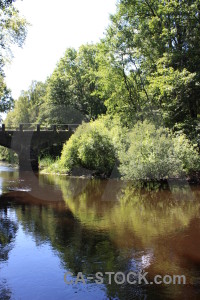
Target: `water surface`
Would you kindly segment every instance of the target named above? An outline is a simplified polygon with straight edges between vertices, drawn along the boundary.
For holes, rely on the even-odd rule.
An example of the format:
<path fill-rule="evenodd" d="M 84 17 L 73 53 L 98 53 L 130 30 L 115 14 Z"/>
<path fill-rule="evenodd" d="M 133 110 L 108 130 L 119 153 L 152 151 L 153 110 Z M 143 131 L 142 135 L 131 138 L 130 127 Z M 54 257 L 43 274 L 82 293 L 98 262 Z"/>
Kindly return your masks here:
<path fill-rule="evenodd" d="M 164 189 L 146 190 L 138 190 L 129 183 L 116 180 L 95 180 L 44 175 L 36 176 L 27 172 L 21 173 L 8 167 L 0 167 L 0 299 L 133 299 L 200 299 L 200 270 L 200 188 L 196 186 L 190 186 L 185 182 L 169 182 L 169 187 Z M 126 273 L 133 270 L 136 274 L 142 270 L 148 273 L 147 280 L 152 281 L 155 275 L 186 275 L 186 285 L 160 285 L 116 284 L 113 279 L 110 285 L 106 275 L 103 284 L 98 284 L 86 277 L 93 277 L 98 272 L 116 272 L 120 271 Z M 84 274 L 86 284 L 82 283 L 67 285 L 63 277 L 68 271 L 74 274 L 70 278 L 75 280 L 79 271 Z"/>

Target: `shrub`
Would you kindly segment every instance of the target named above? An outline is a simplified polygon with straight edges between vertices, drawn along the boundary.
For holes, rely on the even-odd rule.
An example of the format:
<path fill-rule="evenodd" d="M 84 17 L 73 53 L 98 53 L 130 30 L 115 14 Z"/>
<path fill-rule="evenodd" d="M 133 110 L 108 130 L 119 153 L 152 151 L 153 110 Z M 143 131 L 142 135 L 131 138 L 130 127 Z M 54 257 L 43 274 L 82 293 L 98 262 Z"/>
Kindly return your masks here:
<path fill-rule="evenodd" d="M 199 169 L 199 156 L 197 150 L 194 145 L 192 145 L 184 134 L 174 134 L 168 129 L 161 127 L 157 128 L 152 124 L 145 121 L 144 123 L 138 122 L 132 130 L 127 135 L 126 144 L 119 154 L 120 164 L 119 170 L 124 177 L 128 179 L 142 180 L 159 180 L 187 175 L 192 171 Z"/>
<path fill-rule="evenodd" d="M 12 164 L 17 164 L 18 162 L 18 155 L 13 151 L 12 150 L 2 146 L 0 146 L 0 161 L 4 161 Z"/>
<path fill-rule="evenodd" d="M 49 156 L 45 156 L 39 159 L 39 165 L 40 169 L 44 169 L 45 167 L 45 169 L 50 167 L 55 161 L 56 160 Z"/>
<path fill-rule="evenodd" d="M 113 130 L 109 130 L 108 125 L 108 119 L 102 117 L 98 120 L 87 123 L 82 124 L 71 137 L 68 142 L 64 145 L 61 157 L 60 164 L 61 169 L 65 169 L 68 173 L 75 167 L 81 167 L 101 173 L 110 174 L 114 166 L 116 159 L 117 148 L 117 144 L 119 144 L 119 132 L 116 131 L 115 135 L 113 134 Z"/>

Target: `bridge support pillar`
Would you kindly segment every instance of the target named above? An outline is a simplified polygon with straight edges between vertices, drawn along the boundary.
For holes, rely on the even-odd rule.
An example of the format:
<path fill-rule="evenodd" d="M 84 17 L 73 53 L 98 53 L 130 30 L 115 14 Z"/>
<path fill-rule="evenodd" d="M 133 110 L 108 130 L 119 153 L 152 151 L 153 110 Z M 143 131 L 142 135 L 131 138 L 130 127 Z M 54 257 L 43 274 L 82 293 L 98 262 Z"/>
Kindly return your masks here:
<path fill-rule="evenodd" d="M 19 162 L 19 169 L 22 171 L 32 171 L 37 172 L 39 168 L 38 159 L 38 155 L 37 151 L 32 150 L 26 151 L 24 148 L 19 154 L 18 152 Z"/>

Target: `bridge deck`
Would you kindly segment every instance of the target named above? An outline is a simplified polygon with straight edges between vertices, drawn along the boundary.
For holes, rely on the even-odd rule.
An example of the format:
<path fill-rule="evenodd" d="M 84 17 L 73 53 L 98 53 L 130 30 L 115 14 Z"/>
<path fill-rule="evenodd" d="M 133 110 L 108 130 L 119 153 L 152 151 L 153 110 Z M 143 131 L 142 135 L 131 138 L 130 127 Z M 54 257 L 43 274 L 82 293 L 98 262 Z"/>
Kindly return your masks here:
<path fill-rule="evenodd" d="M 26 123 L 22 123 L 24 124 L 20 124 L 19 127 L 15 128 L 11 127 L 6 127 L 3 123 L 0 127 L 0 132 L 8 132 L 12 133 L 18 131 L 22 132 L 26 131 L 35 132 L 45 131 L 50 132 L 61 131 L 75 131 L 75 129 L 81 124 L 54 124 L 50 125 L 47 127 L 43 125 L 38 124 Z"/>

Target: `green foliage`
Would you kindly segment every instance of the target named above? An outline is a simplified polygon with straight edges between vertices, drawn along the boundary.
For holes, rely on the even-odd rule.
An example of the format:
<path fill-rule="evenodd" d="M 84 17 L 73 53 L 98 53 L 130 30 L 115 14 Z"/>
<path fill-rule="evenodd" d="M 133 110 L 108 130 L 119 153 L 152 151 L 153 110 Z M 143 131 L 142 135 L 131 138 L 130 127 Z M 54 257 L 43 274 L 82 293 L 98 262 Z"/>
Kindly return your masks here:
<path fill-rule="evenodd" d="M 28 120 L 29 123 L 38 123 L 47 125 L 52 124 L 80 124 L 83 120 L 88 121 L 91 119 L 96 119 L 98 115 L 106 112 L 106 108 L 104 104 L 104 99 L 97 93 L 98 85 L 98 80 L 97 73 L 99 66 L 96 57 L 98 49 L 96 45 L 86 45 L 80 47 L 78 51 L 72 48 L 67 49 L 63 58 L 61 58 L 51 76 L 47 79 L 45 83 L 37 82 L 33 82 L 28 91 L 23 91 L 20 97 L 15 104 L 13 112 L 8 116 L 9 122 L 17 125 Z M 27 108 L 27 112 L 19 114 L 19 105 L 26 102 L 25 106 L 23 110 Z"/>
<path fill-rule="evenodd" d="M 117 152 L 117 143 L 119 146 L 120 134 L 116 129 L 115 135 L 113 131 L 109 129 L 106 125 L 106 118 L 100 118 L 99 120 L 93 121 L 87 124 L 83 124 L 79 127 L 75 133 L 65 145 L 64 145 L 62 153 L 60 162 L 61 168 L 69 172 L 75 167 L 78 166 L 100 173 L 110 174 L 115 164 Z"/>
<path fill-rule="evenodd" d="M 44 125 L 57 124 L 81 124 L 84 118 L 83 114 L 72 106 L 70 105 L 57 105 L 52 103 L 48 103 L 48 101 L 44 101 L 40 108 L 39 114 L 37 119 L 37 123 L 44 124 Z"/>
<path fill-rule="evenodd" d="M 157 71 L 148 76 L 148 80 L 149 84 L 148 88 L 148 92 L 151 99 L 154 99 L 154 107 L 158 103 L 159 111 L 161 112 L 164 123 L 167 127 L 172 127 L 173 124 L 175 130 L 181 129 L 189 135 L 192 131 L 192 125 L 194 126 L 195 122 L 195 118 L 190 113 L 190 105 L 188 105 L 188 101 L 193 93 L 195 79 L 196 75 L 195 73 L 191 73 L 185 68 L 181 70 L 175 69 L 172 67 L 168 67 L 168 57 L 164 56 L 163 58 L 158 60 L 157 65 Z"/>
<path fill-rule="evenodd" d="M 107 108 L 107 113 L 110 115 L 116 117 L 117 115 L 125 126 L 132 126 L 140 117 L 143 113 L 142 109 L 142 103 L 143 99 L 140 98 L 140 86 L 136 84 L 136 72 L 132 73 L 128 72 L 130 67 L 127 61 L 126 53 L 126 49 L 122 50 L 121 45 L 119 46 L 113 37 L 109 37 L 110 31 L 113 33 L 113 27 L 108 32 L 106 38 L 98 45 L 99 51 L 97 57 L 98 62 L 100 67 L 97 73 L 98 75 L 98 92 L 101 98 L 105 99 L 105 104 Z"/>
<path fill-rule="evenodd" d="M 12 98 L 10 92 L 7 88 L 4 79 L 5 75 L 3 70 L 6 62 L 8 62 L 12 56 L 11 48 L 10 48 L 13 43 L 19 46 L 22 46 L 26 37 L 26 30 L 28 24 L 24 18 L 20 17 L 19 12 L 13 5 L 14 0 L 4 0 L 0 2 L 0 101 L 0 113 L 8 110 L 11 108 L 13 99 Z"/>
<path fill-rule="evenodd" d="M 3 76 L 0 74 L 0 105 L 0 112 L 5 112 L 12 108 L 13 104 L 13 99 L 11 95 L 11 91 L 8 89 L 4 80 L 4 76 Z"/>
<path fill-rule="evenodd" d="M 54 162 L 44 162 L 44 166 L 51 171 L 62 172 L 71 172 L 76 166 L 100 173 L 110 174 L 116 160 L 120 160 L 120 171 L 127 179 L 156 180 L 172 177 L 184 176 L 199 168 L 199 158 L 196 148 L 189 142 L 187 138 L 200 145 L 198 118 L 200 111 L 199 99 L 200 89 L 200 60 L 199 56 L 200 40 L 200 9 L 199 0 L 187 1 L 171 1 L 157 0 L 153 1 L 131 0 L 119 0 L 116 14 L 111 17 L 111 23 L 107 30 L 105 37 L 97 44 L 83 45 L 78 50 L 68 48 L 50 77 L 43 83 L 33 82 L 28 91 L 23 92 L 14 105 L 14 109 L 7 115 L 6 126 L 17 126 L 21 123 L 39 123 L 47 125 L 52 124 L 73 123 L 92 122 L 80 126 L 76 132 L 64 146 L 61 159 Z M 7 110 L 12 103 L 9 92 L 0 73 L 0 97 L 6 96 L 0 109 Z M 7 28 L 12 28 L 10 20 L 18 17 L 14 11 L 9 15 L 8 10 L 12 11 L 12 1 L 0 1 L 0 7 L 8 17 Z M 16 28 L 16 32 L 11 30 L 11 35 L 19 32 L 19 39 L 13 39 L 17 42 L 22 41 L 25 36 L 25 22 L 21 20 Z M 6 40 L 0 36 L 3 45 L 9 45 Z M 100 117 L 105 112 L 106 116 Z M 132 130 L 127 133 L 128 128 Z"/>
<path fill-rule="evenodd" d="M 189 175 L 191 171 L 199 170 L 200 162 L 199 155 L 195 146 L 191 144 L 184 134 L 174 134 L 168 129 L 161 127 L 156 129 L 155 125 L 148 123 L 146 120 L 144 123 L 138 122 L 132 130 L 128 133 L 126 145 L 119 155 L 120 159 L 120 171 L 126 179 L 142 180 L 158 180 Z"/>
<path fill-rule="evenodd" d="M 152 121 L 157 119 L 157 123 L 177 131 L 181 130 L 191 138 L 194 138 L 197 118 L 199 111 L 200 75 L 200 61 L 199 56 L 200 40 L 199 36 L 200 20 L 200 8 L 198 0 L 181 2 L 177 0 L 168 2 L 161 0 L 152 1 L 132 0 L 119 0 L 117 7 L 117 12 L 111 18 L 111 23 L 107 30 L 105 37 L 97 44 L 82 45 L 78 50 L 69 47 L 46 82 L 45 91 L 38 106 L 33 105 L 29 113 L 33 122 L 46 123 L 79 123 L 96 119 L 100 115 L 106 112 L 113 117 L 119 117 L 124 126 L 130 128 L 139 121 L 147 120 Z"/>
<path fill-rule="evenodd" d="M 99 73 L 100 89 L 99 93 L 103 94 L 107 99 L 105 103 L 110 114 L 120 116 L 124 123 L 130 126 L 140 120 L 147 118 L 152 119 L 159 116 L 166 126 L 175 127 L 177 123 L 181 123 L 184 130 L 191 130 L 187 127 L 188 119 L 195 120 L 199 111 L 200 75 L 200 61 L 199 57 L 200 37 L 199 33 L 200 23 L 200 8 L 198 0 L 190 1 L 168 1 L 158 0 L 154 1 L 128 0 L 120 0 L 118 3 L 118 9 L 116 14 L 111 17 L 111 24 L 108 29 L 106 36 L 101 46 L 99 55 L 100 65 Z"/>
<path fill-rule="evenodd" d="M 96 72 L 98 69 L 98 65 L 96 62 L 96 57 L 97 47 L 94 45 L 85 45 L 80 47 L 78 51 L 72 48 L 67 49 L 63 58 L 61 58 L 54 71 L 48 80 L 45 102 L 42 106 L 40 117 L 39 119 L 48 123 L 53 121 L 55 123 L 80 123 L 85 120 L 95 119 L 100 114 L 105 112 L 104 100 L 102 100 L 96 92 L 97 88 L 97 79 Z"/>
<path fill-rule="evenodd" d="M 55 161 L 52 157 L 48 156 L 46 156 L 39 159 L 39 168 L 42 169 L 50 168 L 53 164 L 54 162 L 55 164 Z"/>
<path fill-rule="evenodd" d="M 11 127 L 18 127 L 20 123 L 36 123 L 38 119 L 41 105 L 44 101 L 43 98 L 45 94 L 46 90 L 46 84 L 39 82 L 33 81 L 28 91 L 22 91 L 20 96 L 19 99 L 14 102 L 14 109 L 8 112 L 5 122 L 6 126 Z"/>
<path fill-rule="evenodd" d="M 4 161 L 12 164 L 17 164 L 18 162 L 18 156 L 15 152 L 10 149 L 0 146 L 0 161 Z"/>
<path fill-rule="evenodd" d="M 30 123 L 29 103 L 29 102 L 28 98 L 24 96 L 20 96 L 18 100 L 16 101 L 15 102 L 14 110 L 9 112 L 8 113 L 6 118 L 5 123 L 7 127 L 18 127 L 20 123 Z"/>

